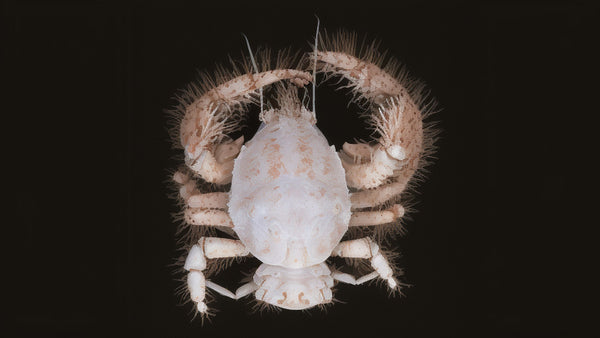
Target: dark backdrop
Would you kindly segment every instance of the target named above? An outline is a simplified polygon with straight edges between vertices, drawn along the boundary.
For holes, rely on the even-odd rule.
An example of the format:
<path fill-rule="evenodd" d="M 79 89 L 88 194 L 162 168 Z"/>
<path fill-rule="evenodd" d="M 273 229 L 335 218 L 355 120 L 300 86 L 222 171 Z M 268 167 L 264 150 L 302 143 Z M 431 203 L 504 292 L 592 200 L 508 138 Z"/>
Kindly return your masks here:
<path fill-rule="evenodd" d="M 392 6 L 370 1 L 363 4 L 265 5 L 248 2 L 228 8 L 194 2 L 3 1 L 2 41 L 3 112 L 9 174 L 4 177 L 15 190 L 10 193 L 11 234 L 6 237 L 12 263 L 5 268 L 12 287 L 5 290 L 13 336 L 150 336 L 227 337 L 238 336 L 562 337 L 581 329 L 578 320 L 589 320 L 592 313 L 571 316 L 585 299 L 574 297 L 564 282 L 573 279 L 571 253 L 577 245 L 567 235 L 578 228 L 571 204 L 570 175 L 577 163 L 578 130 L 590 108 L 582 102 L 591 92 L 589 66 L 596 56 L 598 7 L 582 2 L 406 2 Z M 192 319 L 191 306 L 179 306 L 170 265 L 175 257 L 174 223 L 169 214 L 178 210 L 167 196 L 167 171 L 179 165 L 169 144 L 163 111 L 174 105 L 173 95 L 195 77 L 196 69 L 210 70 L 229 55 L 238 58 L 245 47 L 240 32 L 244 32 L 255 46 L 287 47 L 308 51 L 316 24 L 315 13 L 327 29 L 347 28 L 380 39 L 384 48 L 404 62 L 415 76 L 425 81 L 442 110 L 435 117 L 442 130 L 436 161 L 417 198 L 416 212 L 406 224 L 408 233 L 397 241 L 408 287 L 404 296 L 389 299 L 385 288 L 340 286 L 336 295 L 342 301 L 325 312 L 252 313 L 249 301 L 236 302 L 220 297 L 210 305 L 219 311 L 209 324 Z M 346 112 L 346 95 L 321 85 L 317 102 L 319 126 L 335 146 L 366 135 L 354 105 Z"/>

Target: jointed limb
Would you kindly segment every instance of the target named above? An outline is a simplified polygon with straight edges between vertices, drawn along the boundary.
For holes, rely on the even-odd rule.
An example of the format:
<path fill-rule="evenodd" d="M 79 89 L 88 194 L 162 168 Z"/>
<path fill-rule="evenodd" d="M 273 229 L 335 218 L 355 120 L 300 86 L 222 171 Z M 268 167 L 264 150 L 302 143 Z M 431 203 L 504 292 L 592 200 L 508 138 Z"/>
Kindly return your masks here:
<path fill-rule="evenodd" d="M 180 171 L 178 171 L 173 175 L 173 180 L 180 185 L 179 193 L 181 198 L 185 201 L 186 206 L 191 208 L 214 209 L 226 209 L 229 200 L 228 193 L 224 192 L 217 192 L 201 194 L 197 188 L 197 182 L 189 177 L 190 176 Z"/>
<path fill-rule="evenodd" d="M 379 277 L 379 273 L 375 271 L 373 272 L 363 276 L 357 279 L 353 276 L 349 274 L 345 273 L 337 272 L 337 271 L 332 273 L 332 278 L 341 282 L 348 284 L 355 285 L 359 285 L 376 278 Z"/>
<path fill-rule="evenodd" d="M 339 155 L 346 173 L 346 179 L 349 187 L 361 189 L 368 189 L 377 187 L 384 183 L 386 179 L 393 176 L 395 171 L 402 169 L 405 163 L 404 161 L 406 155 L 403 149 L 399 146 L 390 149 L 386 149 L 380 145 L 371 146 L 365 143 L 353 144 L 345 143 L 342 150 Z M 365 147 L 369 147 L 369 155 L 367 158 L 362 152 Z M 355 152 L 359 149 L 360 153 Z"/>
<path fill-rule="evenodd" d="M 187 223 L 194 225 L 202 225 L 215 226 L 234 227 L 228 213 L 223 209 L 227 209 L 228 194 L 223 192 L 218 192 L 203 194 L 198 191 L 195 180 L 191 179 L 187 174 L 180 172 L 176 172 L 173 178 L 180 186 L 179 192 L 181 197 L 185 202 L 188 207 L 184 212 L 184 216 Z"/>
<path fill-rule="evenodd" d="M 394 197 L 402 193 L 406 186 L 406 183 L 396 181 L 389 184 L 380 186 L 376 188 L 372 189 L 365 190 L 357 192 L 351 194 L 351 199 L 352 209 L 356 209 L 373 207 L 378 206 L 383 204 Z"/>
<path fill-rule="evenodd" d="M 224 192 L 214 192 L 210 193 L 202 194 L 197 194 L 191 195 L 187 201 L 187 205 L 192 208 L 215 209 L 226 209 L 229 198 L 228 193 Z"/>
<path fill-rule="evenodd" d="M 251 96 L 263 87 L 282 80 L 288 80 L 300 86 L 307 84 L 312 78 L 309 73 L 292 69 L 277 69 L 254 74 L 246 74 L 236 77 L 209 90 L 185 107 L 185 113 L 180 125 L 180 137 L 181 145 L 185 148 L 186 164 L 195 172 L 209 182 L 220 184 L 230 183 L 234 159 L 238 155 L 243 143 L 243 137 L 233 141 L 226 134 L 239 128 L 236 119 L 245 104 L 252 102 Z"/>
<path fill-rule="evenodd" d="M 378 276 L 384 279 L 388 282 L 388 286 L 392 289 L 396 288 L 398 284 L 393 276 L 393 271 L 385 257 L 381 253 L 377 244 L 368 237 L 359 239 L 346 241 L 341 242 L 332 252 L 332 256 L 336 256 L 350 258 L 360 258 L 369 259 L 375 271 L 372 273 L 357 279 L 350 275 L 342 273 L 336 273 L 332 275 L 333 278 L 343 282 L 354 284 L 359 284 Z"/>
<path fill-rule="evenodd" d="M 187 223 L 194 225 L 213 226 L 233 227 L 233 223 L 229 215 L 226 211 L 213 209 L 189 208 L 184 211 L 184 217 Z"/>
<path fill-rule="evenodd" d="M 348 186 L 360 189 L 369 189 L 377 187 L 384 183 L 389 178 L 395 176 L 400 185 L 405 187 L 419 165 L 419 159 L 423 151 L 422 146 L 423 133 L 420 112 L 412 102 L 402 102 L 400 98 L 396 97 L 389 99 L 376 110 L 371 116 L 370 122 L 381 136 L 375 146 L 364 143 L 353 144 L 345 143 L 340 155 L 346 174 Z"/>
<path fill-rule="evenodd" d="M 202 313 L 207 312 L 207 307 L 204 302 L 205 296 L 205 290 L 207 286 L 219 292 L 219 290 L 226 290 L 218 285 L 206 280 L 202 272 L 206 267 L 207 259 L 246 256 L 250 253 L 240 241 L 222 238 L 208 237 L 202 237 L 196 245 L 192 246 L 184 264 L 184 269 L 189 271 L 187 283 L 191 298 L 197 305 L 197 309 Z"/>
<path fill-rule="evenodd" d="M 227 289 L 217 284 L 210 281 L 206 281 L 206 287 L 211 289 L 224 296 L 228 297 L 232 299 L 237 300 L 246 296 L 257 290 L 258 286 L 254 282 L 250 282 L 243 285 L 236 290 L 235 294 Z"/>
<path fill-rule="evenodd" d="M 350 221 L 349 226 L 367 226 L 383 224 L 390 223 L 403 216 L 404 214 L 404 209 L 400 204 L 395 204 L 390 208 L 385 210 L 379 211 L 373 211 L 353 212 Z"/>
<path fill-rule="evenodd" d="M 361 58 L 348 54 L 356 51 L 355 41 L 342 35 L 324 43 L 323 50 L 316 53 L 319 71 L 343 77 L 348 80 L 353 91 L 360 101 L 367 101 L 373 109 L 370 116 L 370 124 L 380 136 L 375 146 L 366 143 L 344 144 L 340 157 L 345 170 L 348 186 L 359 189 L 369 189 L 381 185 L 390 177 L 395 176 L 396 171 L 401 171 L 398 181 L 405 185 L 418 167 L 418 163 L 423 151 L 423 132 L 421 110 L 419 106 L 421 100 L 419 86 L 410 81 L 394 62 L 388 64 L 384 67 L 382 58 L 377 58 L 372 50 Z"/>
<path fill-rule="evenodd" d="M 244 140 L 243 136 L 235 140 L 231 140 L 225 141 L 221 144 L 217 145 L 214 151 L 204 151 L 196 158 L 188 156 L 187 150 L 186 153 L 186 163 L 190 168 L 190 169 L 199 174 L 202 178 L 208 182 L 219 184 L 225 184 L 230 183 L 232 175 L 234 161 L 239 153 Z"/>

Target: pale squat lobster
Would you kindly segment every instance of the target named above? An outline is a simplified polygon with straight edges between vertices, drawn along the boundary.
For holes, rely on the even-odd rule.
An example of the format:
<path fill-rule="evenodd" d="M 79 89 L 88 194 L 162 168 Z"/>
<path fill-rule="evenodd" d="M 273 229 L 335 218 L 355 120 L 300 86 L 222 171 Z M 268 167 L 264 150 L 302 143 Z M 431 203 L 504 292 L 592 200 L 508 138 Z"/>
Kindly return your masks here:
<path fill-rule="evenodd" d="M 297 88 L 312 82 L 314 74 L 283 64 L 287 61 L 280 54 L 277 67 L 267 69 L 268 57 L 263 57 L 263 70 L 250 70 L 249 64 L 235 74 L 225 74 L 221 68 L 215 81 L 204 76 L 205 83 L 191 87 L 182 100 L 178 139 L 185 151 L 186 169 L 175 173 L 174 180 L 179 186 L 179 194 L 185 204 L 184 218 L 189 227 L 215 227 L 231 234 L 236 238 L 201 237 L 190 249 L 184 264 L 190 296 L 200 313 L 207 313 L 206 287 L 235 300 L 253 293 L 257 299 L 280 308 L 298 310 L 332 302 L 332 286 L 335 281 L 357 285 L 379 277 L 393 290 L 400 288 L 392 267 L 372 236 L 341 241 L 350 227 L 399 226 L 397 220 L 404 215 L 404 208 L 396 202 L 420 167 L 432 141 L 422 123 L 424 106 L 421 86 L 410 80 L 394 61 L 382 66 L 384 57 L 369 48 L 355 57 L 355 35 L 341 33 L 333 37 L 320 39 L 319 49 L 305 58 L 316 71 L 345 78 L 359 100 L 372 110 L 369 121 L 378 136 L 374 145 L 367 143 L 348 144 L 338 153 L 316 126 L 316 116 L 299 101 Z M 206 279 L 203 273 L 211 259 L 252 255 L 262 262 L 249 282 L 232 292 Z M 239 128 L 240 117 L 248 104 L 255 103 L 261 94 L 261 126 L 252 139 L 244 144 L 243 137 L 233 140 L 226 135 Z M 331 268 L 326 261 L 331 256 L 369 260 L 373 272 L 358 278 Z M 277 106 L 262 111 L 262 90 L 279 81 L 284 82 L 275 89 Z M 230 191 L 201 193 L 194 175 L 217 185 L 231 184 Z"/>

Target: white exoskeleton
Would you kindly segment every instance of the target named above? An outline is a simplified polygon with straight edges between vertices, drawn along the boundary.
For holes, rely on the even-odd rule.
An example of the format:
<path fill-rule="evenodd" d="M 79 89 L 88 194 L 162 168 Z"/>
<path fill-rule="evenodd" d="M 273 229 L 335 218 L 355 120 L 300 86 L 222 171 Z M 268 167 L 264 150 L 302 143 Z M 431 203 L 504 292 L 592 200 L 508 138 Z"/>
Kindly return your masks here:
<path fill-rule="evenodd" d="M 388 60 L 372 46 L 357 53 L 356 35 L 343 33 L 319 39 L 319 48 L 296 64 L 281 52 L 273 66 L 266 51 L 259 60 L 261 69 L 247 61 L 229 73 L 220 68 L 215 77 L 203 76 L 198 84 L 191 85 L 181 99 L 176 131 L 178 143 L 183 147 L 187 168 L 178 170 L 174 175 L 184 207 L 184 223 L 196 234 L 184 264 L 187 275 L 187 289 L 199 312 L 206 313 L 206 287 L 235 300 L 253 293 L 256 299 L 281 308 L 298 310 L 332 302 L 332 286 L 336 281 L 357 285 L 376 278 L 384 279 L 391 290 L 398 290 L 400 286 L 394 275 L 397 271 L 380 248 L 382 237 L 367 229 L 398 229 L 405 209 L 399 203 L 413 177 L 432 149 L 433 133 L 423 126 L 423 118 L 432 106 L 424 101 L 422 86 L 410 78 L 397 62 Z M 298 89 L 313 81 L 313 70 L 347 80 L 356 100 L 369 112 L 368 121 L 376 136 L 370 143 L 345 144 L 338 153 L 316 126 L 316 113 L 305 107 L 298 97 Z M 222 258 L 250 256 L 256 257 L 262 263 L 254 273 L 252 280 L 233 292 L 207 279 L 204 274 L 210 262 Z M 257 104 L 260 94 L 262 126 L 245 145 L 242 137 L 234 141 L 227 135 L 241 128 L 240 122 L 248 104 Z M 336 270 L 327 261 L 330 256 L 367 260 L 373 272 L 359 277 Z M 275 103 L 262 110 L 263 89 L 273 87 Z M 200 180 L 231 189 L 209 192 L 200 191 Z M 196 231 L 211 228 L 221 230 L 234 238 L 221 238 Z M 354 228 L 366 228 L 368 231 L 348 231 Z"/>

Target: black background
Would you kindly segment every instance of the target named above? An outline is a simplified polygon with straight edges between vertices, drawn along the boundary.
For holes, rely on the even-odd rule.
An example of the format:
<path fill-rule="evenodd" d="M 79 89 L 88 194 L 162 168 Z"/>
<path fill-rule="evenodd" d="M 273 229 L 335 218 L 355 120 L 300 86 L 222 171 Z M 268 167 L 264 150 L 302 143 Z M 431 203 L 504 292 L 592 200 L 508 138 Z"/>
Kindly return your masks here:
<path fill-rule="evenodd" d="M 592 95 L 590 66 L 596 58 L 598 7 L 584 2 L 404 2 L 392 6 L 370 1 L 360 4 L 277 5 L 185 2 L 3 1 L 2 42 L 3 112 L 9 174 L 4 176 L 12 188 L 9 214 L 16 216 L 7 228 L 15 232 L 4 237 L 12 263 L 5 268 L 12 287 L 4 290 L 12 336 L 96 336 L 217 337 L 247 336 L 552 337 L 572 336 L 593 315 L 575 314 L 587 300 L 573 296 L 579 286 L 565 286 L 575 278 L 575 264 L 570 256 L 578 245 L 568 234 L 581 229 L 572 205 L 571 177 L 579 162 L 580 129 L 594 109 L 583 102 Z M 179 306 L 170 265 L 175 257 L 175 225 L 169 214 L 178 210 L 167 196 L 167 171 L 179 165 L 169 144 L 163 110 L 174 106 L 173 94 L 195 78 L 196 69 L 210 70 L 229 55 L 238 58 L 245 47 L 240 33 L 246 33 L 254 46 L 287 47 L 308 51 L 316 24 L 315 13 L 327 29 L 347 28 L 377 39 L 427 84 L 442 110 L 436 117 L 442 130 L 437 159 L 418 196 L 417 212 L 407 224 L 408 233 L 397 241 L 403 255 L 400 261 L 410 285 L 404 297 L 388 298 L 385 288 L 339 286 L 335 297 L 343 301 L 325 312 L 252 313 L 249 301 L 236 302 L 220 297 L 209 305 L 220 311 L 210 322 L 192 321 L 191 306 Z M 317 109 L 320 127 L 335 146 L 369 134 L 362 130 L 355 105 L 346 110 L 346 96 L 323 84 L 318 90 Z"/>

